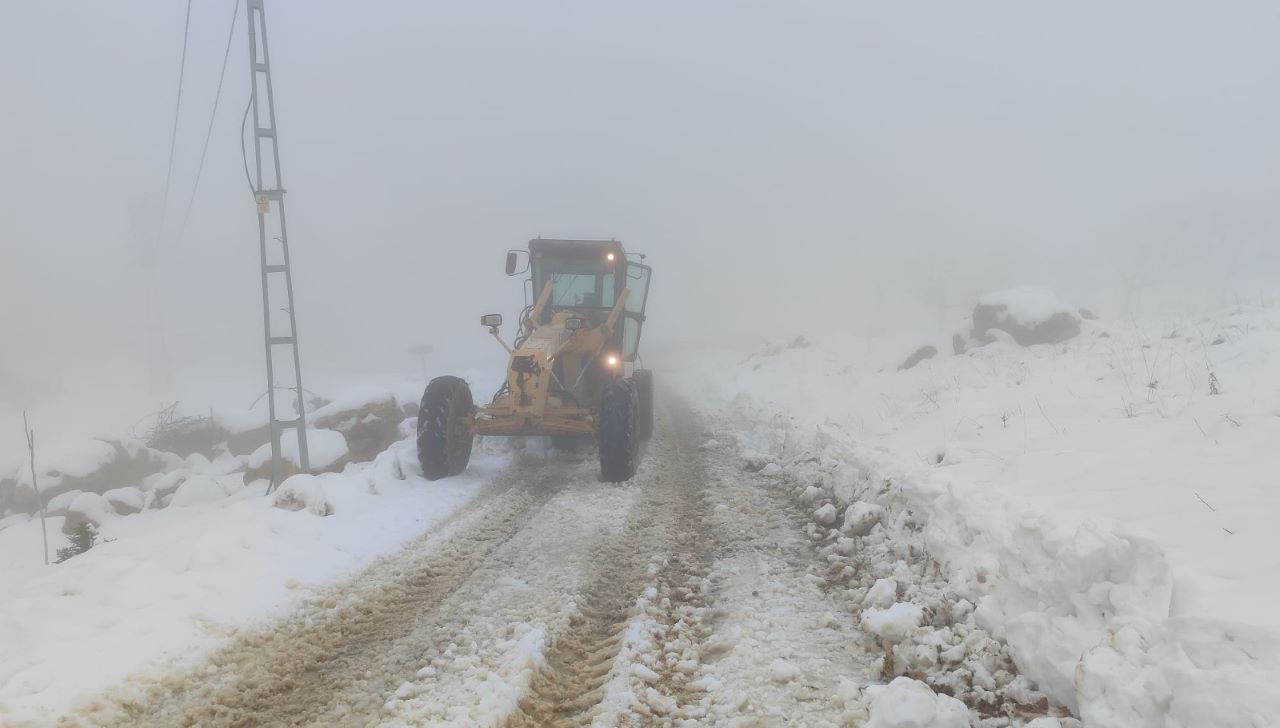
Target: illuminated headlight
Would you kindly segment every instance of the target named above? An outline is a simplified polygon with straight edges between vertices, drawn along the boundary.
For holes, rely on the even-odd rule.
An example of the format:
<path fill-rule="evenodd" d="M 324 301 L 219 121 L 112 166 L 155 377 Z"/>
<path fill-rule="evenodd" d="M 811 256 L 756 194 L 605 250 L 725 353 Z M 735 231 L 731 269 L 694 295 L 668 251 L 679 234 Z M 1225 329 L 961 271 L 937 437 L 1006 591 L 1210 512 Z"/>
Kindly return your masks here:
<path fill-rule="evenodd" d="M 610 354 L 605 357 L 605 362 L 607 366 L 611 368 L 615 368 L 619 365 L 620 361 L 619 357 L 614 354 Z"/>
<path fill-rule="evenodd" d="M 616 254 L 611 252 L 606 255 L 606 260 L 611 262 L 615 260 L 616 258 Z"/>

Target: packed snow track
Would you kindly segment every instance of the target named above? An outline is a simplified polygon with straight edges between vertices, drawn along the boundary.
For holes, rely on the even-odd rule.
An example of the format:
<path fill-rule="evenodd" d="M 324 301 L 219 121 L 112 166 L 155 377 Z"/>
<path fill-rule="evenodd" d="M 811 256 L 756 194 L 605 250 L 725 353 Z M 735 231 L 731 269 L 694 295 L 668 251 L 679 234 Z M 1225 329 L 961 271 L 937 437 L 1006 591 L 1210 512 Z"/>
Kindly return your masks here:
<path fill-rule="evenodd" d="M 500 478 L 464 514 L 344 583 L 322 591 L 290 618 L 238 636 L 198 668 L 128 681 L 65 718 L 65 725 L 170 726 L 317 726 L 860 725 L 867 717 L 859 689 L 877 679 L 874 650 L 862 649 L 856 616 L 836 604 L 828 587 L 812 573 L 821 558 L 795 502 L 759 474 L 751 473 L 707 432 L 705 423 L 683 401 L 666 392 L 657 431 L 634 481 L 620 486 L 598 482 L 593 458 L 529 456 Z"/>

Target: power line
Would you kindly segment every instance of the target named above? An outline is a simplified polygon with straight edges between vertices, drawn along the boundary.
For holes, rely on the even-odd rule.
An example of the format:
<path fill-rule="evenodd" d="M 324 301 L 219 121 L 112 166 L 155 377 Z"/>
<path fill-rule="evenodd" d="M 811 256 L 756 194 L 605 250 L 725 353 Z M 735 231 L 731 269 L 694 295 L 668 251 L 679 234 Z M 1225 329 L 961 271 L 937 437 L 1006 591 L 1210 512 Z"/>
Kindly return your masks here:
<path fill-rule="evenodd" d="M 162 235 L 167 215 L 167 208 L 171 182 L 176 145 L 176 140 L 185 73 L 185 64 L 187 56 L 192 0 L 187 0 L 182 52 L 180 64 L 178 91 L 175 106 L 174 119 L 171 137 L 171 142 L 162 208 L 162 213 L 160 226 Z"/>
<path fill-rule="evenodd" d="M 242 119 L 240 131 L 240 137 L 242 157 L 246 179 L 252 196 L 256 197 L 257 190 L 250 175 L 247 159 L 247 153 L 245 141 L 245 132 L 250 111 L 255 100 L 252 88 L 250 95 L 246 104 Z"/>
<path fill-rule="evenodd" d="M 233 0 L 233 13 L 227 36 L 227 40 L 216 93 L 197 170 L 193 187 L 175 242 L 180 242 L 184 235 L 192 208 L 197 195 L 204 165 L 212 134 L 221 95 L 238 16 L 239 0 Z"/>

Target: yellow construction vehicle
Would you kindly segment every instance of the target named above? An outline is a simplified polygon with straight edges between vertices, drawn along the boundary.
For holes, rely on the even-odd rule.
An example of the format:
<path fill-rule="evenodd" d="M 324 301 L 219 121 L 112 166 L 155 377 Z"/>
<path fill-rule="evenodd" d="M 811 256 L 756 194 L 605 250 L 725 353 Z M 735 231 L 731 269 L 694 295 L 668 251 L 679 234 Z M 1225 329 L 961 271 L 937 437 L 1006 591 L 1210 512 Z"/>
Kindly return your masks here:
<path fill-rule="evenodd" d="M 513 344 L 508 345 L 499 334 L 501 314 L 482 315 L 481 322 L 506 350 L 509 356 L 505 381 L 488 405 L 475 406 L 469 385 L 459 377 L 441 376 L 428 382 L 418 414 L 417 449 L 424 476 L 433 480 L 460 473 L 467 467 L 475 436 L 549 436 L 561 444 L 594 437 L 599 451 L 601 481 L 619 482 L 631 479 L 637 468 L 640 442 L 649 438 L 653 429 L 653 378 L 650 370 L 635 368 L 651 273 L 642 256 L 629 255 L 618 241 L 532 239 L 527 249 L 507 252 L 507 275 L 531 274 L 526 282 L 526 303 Z"/>

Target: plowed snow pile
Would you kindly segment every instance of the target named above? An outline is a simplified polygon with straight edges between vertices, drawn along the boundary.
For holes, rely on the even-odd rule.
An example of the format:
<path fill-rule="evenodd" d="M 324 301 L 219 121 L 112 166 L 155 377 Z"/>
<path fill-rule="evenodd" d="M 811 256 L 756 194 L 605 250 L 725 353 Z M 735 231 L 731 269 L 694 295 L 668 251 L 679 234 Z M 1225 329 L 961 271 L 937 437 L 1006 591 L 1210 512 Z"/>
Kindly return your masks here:
<path fill-rule="evenodd" d="M 1142 322 L 1083 321 L 1080 337 L 1059 344 L 1021 347 L 1002 339 L 959 355 L 932 358 L 905 372 L 896 367 L 921 341 L 836 338 L 769 345 L 756 353 L 691 354 L 662 372 L 706 407 L 741 425 L 732 437 L 744 455 L 840 506 L 813 518 L 854 529 L 891 527 L 869 516 L 877 506 L 910 514 L 931 557 L 943 564 L 945 587 L 974 609 L 973 623 L 1005 643 L 1022 677 L 1091 726 L 1268 726 L 1280 724 L 1280 533 L 1273 524 L 1280 509 L 1280 374 L 1280 310 L 1240 307 L 1208 318 Z M 917 621 L 883 579 L 863 595 L 863 629 L 912 632 Z M 894 657 L 938 688 L 956 668 L 913 661 L 918 654 L 946 655 L 921 636 Z M 876 695 L 885 704 L 915 700 L 911 684 L 895 683 Z"/>

